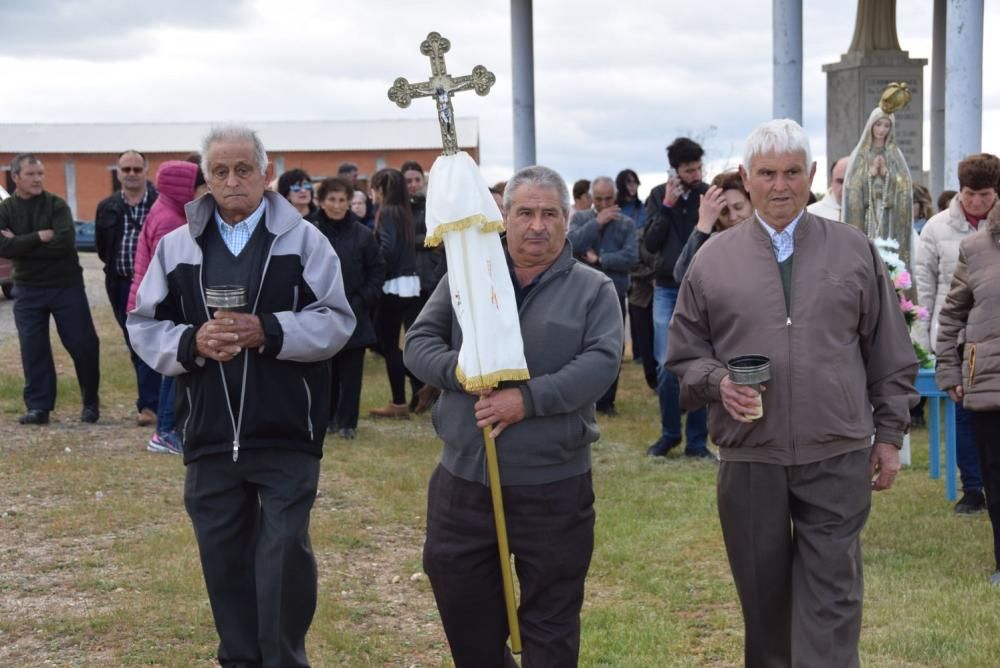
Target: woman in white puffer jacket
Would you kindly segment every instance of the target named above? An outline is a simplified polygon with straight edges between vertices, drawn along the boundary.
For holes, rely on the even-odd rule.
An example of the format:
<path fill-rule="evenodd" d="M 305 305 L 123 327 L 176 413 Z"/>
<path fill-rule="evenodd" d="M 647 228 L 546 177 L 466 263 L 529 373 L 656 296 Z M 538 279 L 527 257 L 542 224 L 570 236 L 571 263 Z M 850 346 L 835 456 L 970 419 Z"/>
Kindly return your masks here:
<path fill-rule="evenodd" d="M 976 225 L 985 220 L 997 199 L 997 175 L 1000 171 L 1000 159 L 993 155 L 984 153 L 969 156 L 958 164 L 960 192 L 951 202 L 948 209 L 931 217 L 920 233 L 914 269 L 919 304 L 928 308 L 931 314 L 929 337 L 922 343 L 927 351 L 933 350 L 937 337 L 938 317 L 949 291 L 954 271 L 958 261 L 959 245 L 963 239 L 977 230 L 969 220 L 976 219 Z"/>

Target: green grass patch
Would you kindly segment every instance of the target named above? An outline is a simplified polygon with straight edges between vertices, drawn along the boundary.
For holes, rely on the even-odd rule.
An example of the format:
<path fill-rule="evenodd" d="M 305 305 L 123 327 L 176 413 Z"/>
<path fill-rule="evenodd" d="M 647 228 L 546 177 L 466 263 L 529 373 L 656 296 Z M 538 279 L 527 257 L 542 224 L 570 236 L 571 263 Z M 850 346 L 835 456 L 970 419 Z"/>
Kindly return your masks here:
<path fill-rule="evenodd" d="M 134 426 L 134 374 L 102 294 L 91 294 L 102 345 L 102 422 L 92 426 L 79 424 L 79 394 L 71 365 L 56 338 L 53 343 L 61 376 L 54 422 L 47 428 L 19 427 L 15 419 L 23 410 L 16 338 L 0 346 L 0 516 L 0 612 L 0 666 L 212 666 L 216 639 L 192 531 L 182 501 L 184 470 L 179 458 L 145 452 L 149 431 Z M 657 404 L 635 365 L 624 364 L 618 402 L 620 417 L 602 423 L 602 439 L 593 449 L 597 520 L 596 542 L 583 613 L 581 665 L 590 667 L 737 666 L 742 664 L 742 619 L 725 555 L 715 504 L 715 465 L 675 457 L 653 462 L 643 455 L 658 433 Z M 320 600 L 308 641 L 314 666 L 450 666 L 449 654 L 428 581 L 420 577 L 427 484 L 440 450 L 427 415 L 407 421 L 373 421 L 366 411 L 386 403 L 389 393 L 382 360 L 368 356 L 358 438 L 352 442 L 328 437 L 311 533 L 320 573 Z M 986 517 L 956 518 L 944 496 L 944 481 L 928 479 L 927 431 L 917 431 L 913 441 L 914 465 L 900 474 L 894 490 L 876 495 L 864 536 L 866 595 L 861 661 L 868 666 L 991 666 L 1000 654 L 1000 615 L 995 614 L 998 591 L 985 583 L 992 565 L 989 525 Z"/>

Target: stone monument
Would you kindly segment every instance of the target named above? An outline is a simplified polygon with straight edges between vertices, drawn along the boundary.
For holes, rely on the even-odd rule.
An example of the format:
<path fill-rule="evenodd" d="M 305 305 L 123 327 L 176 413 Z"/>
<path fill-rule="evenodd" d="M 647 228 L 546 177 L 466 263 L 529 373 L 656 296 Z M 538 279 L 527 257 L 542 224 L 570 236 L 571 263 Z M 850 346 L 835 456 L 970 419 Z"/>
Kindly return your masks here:
<path fill-rule="evenodd" d="M 878 105 L 883 92 L 892 81 L 906 83 L 913 97 L 912 103 L 904 110 L 895 114 L 896 120 L 895 136 L 915 182 L 925 183 L 923 156 L 923 69 L 927 63 L 926 59 L 910 58 L 908 53 L 900 48 L 896 28 L 896 0 L 858 0 L 857 17 L 853 38 L 847 53 L 843 54 L 839 62 L 824 65 L 823 70 L 827 75 L 827 157 L 832 161 L 850 154 L 863 130 L 870 111 Z"/>

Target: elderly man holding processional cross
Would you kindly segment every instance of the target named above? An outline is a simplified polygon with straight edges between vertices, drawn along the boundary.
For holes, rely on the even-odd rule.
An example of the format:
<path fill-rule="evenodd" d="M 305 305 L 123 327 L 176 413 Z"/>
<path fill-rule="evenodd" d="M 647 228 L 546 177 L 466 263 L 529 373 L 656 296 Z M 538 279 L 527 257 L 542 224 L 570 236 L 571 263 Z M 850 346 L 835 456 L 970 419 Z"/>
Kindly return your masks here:
<path fill-rule="evenodd" d="M 499 668 L 511 664 L 505 645 L 508 632 L 493 516 L 487 484 L 482 428 L 491 427 L 497 444 L 510 550 L 514 556 L 521 590 L 518 614 L 525 666 L 576 666 L 579 650 L 581 605 L 595 536 L 590 446 L 599 436 L 593 404 L 618 374 L 624 336 L 619 302 L 611 278 L 574 260 L 566 237 L 571 198 L 564 182 L 553 170 L 538 166 L 521 169 L 508 183 L 504 196 L 508 255 L 530 380 L 478 395 L 466 393 L 455 374 L 462 341 L 445 275 L 406 337 L 405 362 L 415 375 L 444 390 L 434 409 L 434 424 L 445 447 L 429 486 L 424 568 L 430 580 L 457 668 Z"/>

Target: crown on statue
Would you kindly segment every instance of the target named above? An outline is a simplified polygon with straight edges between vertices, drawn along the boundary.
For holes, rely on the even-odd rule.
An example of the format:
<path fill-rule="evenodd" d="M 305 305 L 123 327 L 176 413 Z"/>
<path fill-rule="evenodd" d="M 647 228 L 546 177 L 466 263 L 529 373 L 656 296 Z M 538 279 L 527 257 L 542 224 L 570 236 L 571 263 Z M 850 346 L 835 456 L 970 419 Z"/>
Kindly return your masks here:
<path fill-rule="evenodd" d="M 888 85 L 881 97 L 879 104 L 880 108 L 887 114 L 892 114 L 906 107 L 912 99 L 912 94 L 907 84 L 893 82 Z"/>

